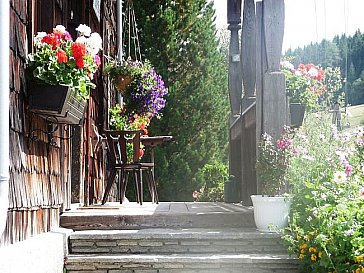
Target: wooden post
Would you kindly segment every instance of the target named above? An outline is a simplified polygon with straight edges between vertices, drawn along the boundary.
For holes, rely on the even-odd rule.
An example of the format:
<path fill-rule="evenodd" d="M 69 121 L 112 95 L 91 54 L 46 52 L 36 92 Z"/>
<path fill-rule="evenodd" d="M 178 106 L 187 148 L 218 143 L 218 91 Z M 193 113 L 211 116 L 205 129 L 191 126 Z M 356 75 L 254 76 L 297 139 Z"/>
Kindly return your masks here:
<path fill-rule="evenodd" d="M 262 53 L 265 52 L 264 39 L 263 32 L 262 27 L 263 29 L 263 6 L 262 2 L 257 2 L 256 5 L 256 145 L 256 155 L 259 153 L 257 148 L 259 143 L 263 128 L 262 127 L 262 119 L 263 115 L 262 108 L 263 99 L 262 95 L 263 91 L 263 59 L 266 55 Z M 257 192 L 261 194 L 261 183 L 257 177 Z"/>
<path fill-rule="evenodd" d="M 257 116 L 256 133 L 257 149 L 262 133 L 269 133 L 276 141 L 282 133 L 283 128 L 287 123 L 287 99 L 285 89 L 285 76 L 280 70 L 280 61 L 283 41 L 284 29 L 284 0 L 265 0 L 262 2 L 257 2 L 257 94 L 257 103 L 256 112 Z M 261 194 L 261 183 L 257 180 L 257 192 Z"/>
<path fill-rule="evenodd" d="M 242 84 L 240 59 L 239 40 L 238 33 L 241 27 L 240 25 L 241 19 L 241 0 L 227 0 L 228 20 L 228 28 L 230 31 L 229 61 L 229 75 L 228 80 L 229 92 L 231 111 L 232 116 L 240 114 L 240 109 L 242 93 Z"/>
<path fill-rule="evenodd" d="M 263 133 L 265 132 L 272 135 L 273 139 L 278 139 L 282 132 L 284 126 L 287 120 L 287 106 L 285 88 L 285 79 L 284 75 L 280 70 L 280 60 L 282 48 L 284 31 L 284 0 L 263 0 L 263 26 L 265 43 L 265 52 L 262 54 L 266 56 L 268 73 L 264 73 L 263 79 L 262 106 L 263 112 L 262 119 Z"/>
<path fill-rule="evenodd" d="M 242 65 L 242 74 L 244 90 L 244 97 L 248 98 L 255 97 L 256 71 L 256 32 L 255 11 L 255 7 L 254 0 L 244 0 L 243 18 L 241 43 L 242 45 L 241 51 Z"/>
<path fill-rule="evenodd" d="M 283 40 L 284 32 L 284 0 L 264 0 L 263 3 L 264 25 L 265 40 L 267 61 L 268 63 L 268 72 L 276 71 L 280 71 L 280 61 L 282 49 Z"/>

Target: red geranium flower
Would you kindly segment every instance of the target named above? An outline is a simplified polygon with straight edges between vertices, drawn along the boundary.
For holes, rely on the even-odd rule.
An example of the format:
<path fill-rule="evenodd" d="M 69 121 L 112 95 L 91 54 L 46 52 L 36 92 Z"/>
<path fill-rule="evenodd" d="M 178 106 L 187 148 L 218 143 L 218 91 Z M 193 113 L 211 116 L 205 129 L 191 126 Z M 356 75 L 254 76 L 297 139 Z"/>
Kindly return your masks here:
<path fill-rule="evenodd" d="M 81 58 L 77 58 L 76 61 L 76 66 L 79 68 L 84 68 L 84 60 Z"/>
<path fill-rule="evenodd" d="M 41 41 L 44 43 L 51 45 L 53 50 L 57 47 L 61 45 L 61 42 L 59 38 L 59 35 L 57 35 L 53 33 L 49 34 L 43 37 Z"/>
<path fill-rule="evenodd" d="M 65 51 L 61 49 L 58 49 L 56 53 L 57 58 L 58 62 L 62 63 L 66 63 L 68 61 L 68 57 Z"/>
<path fill-rule="evenodd" d="M 73 43 L 71 47 L 73 55 L 75 58 L 76 59 L 83 58 L 86 54 L 86 49 L 85 44 L 74 42 L 76 43 Z"/>

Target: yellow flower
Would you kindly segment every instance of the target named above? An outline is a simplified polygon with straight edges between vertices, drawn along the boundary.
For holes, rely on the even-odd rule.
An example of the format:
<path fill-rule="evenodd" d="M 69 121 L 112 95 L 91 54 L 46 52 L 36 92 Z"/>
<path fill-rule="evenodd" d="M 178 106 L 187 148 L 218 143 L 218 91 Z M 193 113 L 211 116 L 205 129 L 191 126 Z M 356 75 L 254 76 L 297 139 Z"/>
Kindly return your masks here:
<path fill-rule="evenodd" d="M 363 259 L 364 261 L 364 256 L 362 255 L 358 256 L 353 260 L 357 263 L 360 263 Z"/>
<path fill-rule="evenodd" d="M 305 238 L 307 242 L 310 238 L 310 235 L 306 235 Z"/>
<path fill-rule="evenodd" d="M 361 273 L 362 271 L 360 267 L 356 269 L 355 272 L 356 273 Z"/>
<path fill-rule="evenodd" d="M 317 259 L 317 256 L 314 254 L 311 255 L 311 260 L 314 261 L 318 260 Z"/>
<path fill-rule="evenodd" d="M 322 252 L 320 250 L 318 253 L 318 257 L 321 258 L 322 256 Z"/>
<path fill-rule="evenodd" d="M 302 259 L 300 260 L 304 259 L 305 255 L 304 254 L 300 254 L 299 257 L 299 259 Z"/>
<path fill-rule="evenodd" d="M 305 249 L 307 246 L 307 244 L 305 243 L 301 245 L 300 244 L 300 249 Z"/>
<path fill-rule="evenodd" d="M 304 254 L 302 253 L 305 253 L 305 249 L 302 249 L 301 248 L 300 253 Z"/>
<path fill-rule="evenodd" d="M 316 252 L 316 249 L 314 247 L 310 247 L 309 250 L 309 252 Z"/>

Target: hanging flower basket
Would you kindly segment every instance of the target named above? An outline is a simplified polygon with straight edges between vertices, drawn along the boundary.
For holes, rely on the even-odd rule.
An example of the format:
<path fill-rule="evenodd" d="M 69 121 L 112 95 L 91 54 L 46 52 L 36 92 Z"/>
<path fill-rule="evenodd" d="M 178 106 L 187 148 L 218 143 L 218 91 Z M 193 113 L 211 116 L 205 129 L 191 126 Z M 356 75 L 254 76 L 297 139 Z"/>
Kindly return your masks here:
<path fill-rule="evenodd" d="M 132 81 L 133 79 L 134 78 L 130 75 L 119 75 L 114 78 L 114 83 L 117 90 L 123 94 L 124 94 L 127 88 Z"/>
<path fill-rule="evenodd" d="M 38 114 L 54 123 L 73 124 L 80 124 L 84 114 L 84 111 L 87 101 L 77 95 L 73 89 L 67 86 L 57 85 L 44 85 L 33 82 L 29 82 L 28 86 L 29 96 L 29 103 L 30 111 Z"/>

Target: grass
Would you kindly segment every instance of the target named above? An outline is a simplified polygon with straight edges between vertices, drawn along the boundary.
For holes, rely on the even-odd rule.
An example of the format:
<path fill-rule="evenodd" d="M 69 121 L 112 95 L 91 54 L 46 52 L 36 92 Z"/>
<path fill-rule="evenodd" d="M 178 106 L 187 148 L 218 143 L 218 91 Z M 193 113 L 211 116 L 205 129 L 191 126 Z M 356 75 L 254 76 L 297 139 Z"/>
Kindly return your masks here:
<path fill-rule="evenodd" d="M 364 104 L 361 105 L 351 106 L 347 108 L 346 112 L 347 113 L 343 115 L 342 120 L 342 121 L 344 128 L 354 128 L 360 126 L 364 126 Z"/>

